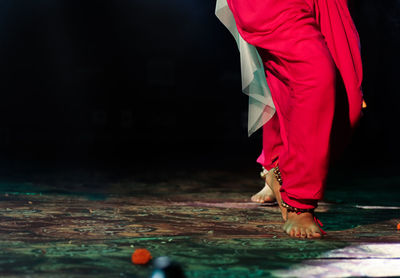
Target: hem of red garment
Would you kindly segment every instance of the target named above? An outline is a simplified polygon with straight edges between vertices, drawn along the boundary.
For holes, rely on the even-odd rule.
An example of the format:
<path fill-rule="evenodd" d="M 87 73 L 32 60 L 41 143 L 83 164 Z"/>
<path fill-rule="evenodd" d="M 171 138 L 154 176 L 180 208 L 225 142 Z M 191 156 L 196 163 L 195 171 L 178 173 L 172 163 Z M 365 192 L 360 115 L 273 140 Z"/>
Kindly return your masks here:
<path fill-rule="evenodd" d="M 291 198 L 290 198 L 286 192 L 281 190 L 280 193 L 281 193 L 281 197 L 283 201 L 284 202 L 290 206 L 301 209 L 314 209 L 316 208 L 318 204 L 318 200 L 302 200 Z"/>
<path fill-rule="evenodd" d="M 278 160 L 279 162 L 278 156 L 271 161 L 271 163 L 267 164 L 265 164 L 265 159 L 263 155 L 264 154 L 261 154 L 256 161 L 256 162 L 260 164 L 268 171 L 269 171 L 274 168 L 278 165 Z"/>

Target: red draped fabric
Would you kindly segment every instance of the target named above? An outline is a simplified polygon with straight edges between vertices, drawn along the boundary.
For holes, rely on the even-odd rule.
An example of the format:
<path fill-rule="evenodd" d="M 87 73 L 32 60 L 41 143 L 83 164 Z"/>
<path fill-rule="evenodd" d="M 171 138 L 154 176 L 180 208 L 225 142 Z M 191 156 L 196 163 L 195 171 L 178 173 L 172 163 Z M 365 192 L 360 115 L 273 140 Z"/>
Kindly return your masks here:
<path fill-rule="evenodd" d="M 347 92 L 349 120 L 353 128 L 360 119 L 363 101 L 361 85 L 362 79 L 362 67 L 359 36 L 348 9 L 346 0 L 228 0 L 228 4 L 234 16 L 238 30 L 243 39 L 256 47 L 262 59 L 268 84 L 277 112 L 263 127 L 263 150 L 258 160 L 267 170 L 279 164 L 283 182 L 281 189 L 282 199 L 289 205 L 300 208 L 314 208 L 322 197 L 329 164 L 330 138 L 335 107 L 336 81 L 336 68 L 339 71 Z"/>

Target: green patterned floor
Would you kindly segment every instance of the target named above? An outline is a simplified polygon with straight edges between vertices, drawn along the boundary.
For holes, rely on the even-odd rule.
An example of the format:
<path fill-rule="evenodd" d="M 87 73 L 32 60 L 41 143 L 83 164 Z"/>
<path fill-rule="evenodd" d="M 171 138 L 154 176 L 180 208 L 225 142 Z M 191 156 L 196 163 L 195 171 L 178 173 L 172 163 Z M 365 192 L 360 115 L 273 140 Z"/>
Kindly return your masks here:
<path fill-rule="evenodd" d="M 400 232 L 395 229 L 400 220 L 400 202 L 398 193 L 388 190 L 376 192 L 377 184 L 382 188 L 391 188 L 400 181 L 399 176 L 384 180 L 370 177 L 348 179 L 346 183 L 351 183 L 352 191 L 345 190 L 349 185 L 334 186 L 341 181 L 340 176 L 331 180 L 326 196 L 326 202 L 319 207 L 318 215 L 328 233 L 324 240 L 298 240 L 289 238 L 281 230 L 282 223 L 277 207 L 260 206 L 249 202 L 249 196 L 261 186 L 257 173 L 217 171 L 207 171 L 178 172 L 172 175 L 165 173 L 155 177 L 150 173 L 119 178 L 106 178 L 99 174 L 85 175 L 81 173 L 55 173 L 51 175 L 16 179 L 5 179 L 1 182 L 0 223 L 0 277 L 150 277 L 152 265 L 142 266 L 133 265 L 130 261 L 131 254 L 137 248 L 147 248 L 154 257 L 167 256 L 181 264 L 187 277 L 283 277 L 285 271 L 310 260 L 323 257 L 330 251 L 366 243 L 400 243 Z M 400 258 L 400 254 L 393 254 L 393 259 Z M 320 264 L 331 259 L 325 258 Z"/>

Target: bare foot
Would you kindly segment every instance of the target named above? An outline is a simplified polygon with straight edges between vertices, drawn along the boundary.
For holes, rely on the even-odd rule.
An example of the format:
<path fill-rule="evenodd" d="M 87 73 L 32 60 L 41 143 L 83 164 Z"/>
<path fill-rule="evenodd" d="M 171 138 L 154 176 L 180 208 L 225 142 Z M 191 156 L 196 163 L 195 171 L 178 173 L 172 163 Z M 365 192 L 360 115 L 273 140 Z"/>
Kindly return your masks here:
<path fill-rule="evenodd" d="M 258 203 L 271 203 L 276 201 L 274 194 L 268 185 L 265 185 L 263 189 L 251 197 L 251 201 Z"/>
<path fill-rule="evenodd" d="M 273 192 L 276 197 L 278 203 L 282 214 L 282 217 L 285 221 L 283 228 L 286 233 L 292 237 L 303 238 L 320 238 L 322 235 L 321 231 L 319 227 L 314 220 L 314 217 L 312 213 L 306 212 L 299 214 L 292 212 L 288 212 L 286 208 L 282 206 L 282 201 L 280 191 L 280 185 L 278 181 L 273 174 L 272 176 L 272 181 L 267 184 L 270 185 Z M 272 174 L 272 171 L 268 172 Z"/>
<path fill-rule="evenodd" d="M 272 176 L 273 176 L 271 171 L 270 171 L 266 174 L 265 181 L 265 185 L 263 189 L 251 197 L 251 201 L 258 203 L 271 203 L 276 201 L 275 195 L 274 194 L 271 188 L 268 183 L 271 183 L 272 181 Z"/>
<path fill-rule="evenodd" d="M 303 212 L 305 213 L 298 214 L 294 212 L 288 212 L 288 218 L 283 227 L 284 231 L 292 237 L 305 238 L 320 238 L 322 235 L 320 229 L 316 223 L 315 223 L 313 214 L 308 212 Z"/>

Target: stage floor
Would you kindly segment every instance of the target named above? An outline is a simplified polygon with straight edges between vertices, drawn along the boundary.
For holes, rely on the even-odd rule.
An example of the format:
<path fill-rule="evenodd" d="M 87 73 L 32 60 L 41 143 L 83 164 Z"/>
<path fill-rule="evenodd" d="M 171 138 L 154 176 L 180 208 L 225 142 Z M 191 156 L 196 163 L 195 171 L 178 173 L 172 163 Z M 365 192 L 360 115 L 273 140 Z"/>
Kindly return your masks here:
<path fill-rule="evenodd" d="M 325 202 L 318 207 L 317 214 L 328 234 L 323 240 L 307 240 L 291 239 L 281 231 L 282 222 L 277 206 L 262 206 L 250 202 L 248 197 L 262 187 L 262 181 L 258 176 L 258 167 L 251 170 L 235 171 L 210 169 L 155 172 L 148 171 L 124 176 L 108 176 L 100 172 L 72 171 L 4 178 L 1 182 L 0 223 L 0 277 L 150 277 L 152 265 L 143 266 L 133 265 L 130 260 L 134 249 L 147 248 L 154 257 L 167 256 L 181 265 L 187 277 L 340 277 L 373 276 L 400 276 L 400 232 L 396 229 L 400 220 L 400 186 L 400 176 L 380 177 L 375 175 L 350 177 L 337 173 L 330 177 Z"/>

